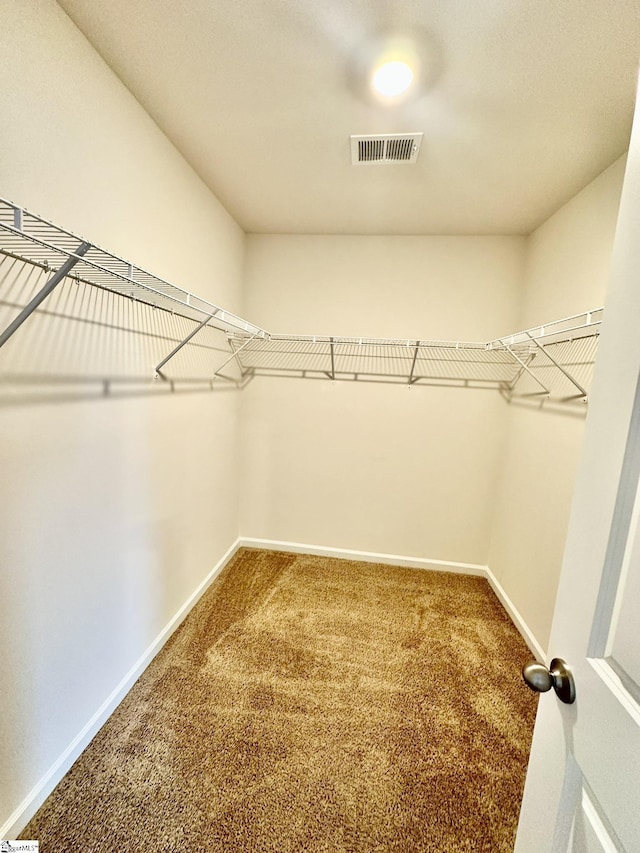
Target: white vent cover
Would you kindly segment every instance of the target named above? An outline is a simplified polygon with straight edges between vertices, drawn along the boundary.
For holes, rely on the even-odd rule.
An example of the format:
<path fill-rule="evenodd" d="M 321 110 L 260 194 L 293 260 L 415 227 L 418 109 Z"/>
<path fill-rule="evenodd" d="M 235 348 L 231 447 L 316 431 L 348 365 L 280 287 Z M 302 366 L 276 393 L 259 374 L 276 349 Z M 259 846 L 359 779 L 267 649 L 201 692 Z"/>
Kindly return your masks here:
<path fill-rule="evenodd" d="M 409 134 L 355 135 L 350 135 L 351 147 L 351 160 L 353 165 L 379 165 L 399 163 L 416 163 L 424 133 L 412 133 Z"/>

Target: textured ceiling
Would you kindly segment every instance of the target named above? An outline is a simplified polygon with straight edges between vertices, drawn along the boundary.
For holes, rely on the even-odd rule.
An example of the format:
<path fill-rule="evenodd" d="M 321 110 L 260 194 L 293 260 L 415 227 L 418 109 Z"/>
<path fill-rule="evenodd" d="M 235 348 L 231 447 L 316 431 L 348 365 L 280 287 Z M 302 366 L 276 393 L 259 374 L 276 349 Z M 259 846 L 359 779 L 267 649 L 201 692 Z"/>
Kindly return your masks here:
<path fill-rule="evenodd" d="M 380 0 L 195 0 L 178 4 L 173 0 L 58 0 L 61 5 L 129 89 L 246 231 L 278 233 L 497 234 L 528 233 L 627 149 L 640 54 L 640 3 L 636 0 Z M 368 100 L 354 76 L 354 66 L 383 33 L 399 33 L 415 40 L 426 59 L 427 81 L 419 96 L 405 104 L 383 107 Z M 350 166 L 349 134 L 424 131 L 424 140 L 417 165 Z"/>

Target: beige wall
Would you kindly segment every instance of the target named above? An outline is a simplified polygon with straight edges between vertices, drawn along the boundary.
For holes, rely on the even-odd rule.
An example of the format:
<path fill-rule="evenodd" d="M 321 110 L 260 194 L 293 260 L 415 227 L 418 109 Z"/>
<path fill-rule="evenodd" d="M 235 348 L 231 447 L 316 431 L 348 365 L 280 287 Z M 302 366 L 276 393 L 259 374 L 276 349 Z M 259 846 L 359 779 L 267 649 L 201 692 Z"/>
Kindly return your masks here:
<path fill-rule="evenodd" d="M 249 385 L 242 395 L 242 463 L 241 533 L 245 536 L 465 563 L 487 564 L 490 522 L 506 424 L 506 406 L 496 391 L 392 386 L 261 377 Z M 523 238 L 248 236 L 245 297 L 247 314 L 273 332 L 474 340 L 486 340 L 515 328 L 525 243 Z"/>
<path fill-rule="evenodd" d="M 0 597 L 2 601 L 0 752 L 0 826 L 30 792 L 238 536 L 236 474 L 237 393 L 170 395 L 17 406 L 3 393 L 0 409 Z M 3 195 L 230 309 L 238 309 L 245 236 L 52 0 L 0 0 L 0 187 Z"/>
<path fill-rule="evenodd" d="M 447 389 L 387 387 L 268 378 L 254 381 L 242 396 L 242 465 L 241 532 L 247 537 L 489 565 L 541 647 L 547 643 L 585 419 L 573 410 L 542 409 L 516 401 L 509 407 L 495 393 Z M 247 314 L 273 332 L 482 340 L 601 306 L 605 300 L 609 264 L 624 169 L 622 157 L 528 238 L 448 238 L 248 236 L 245 290 Z"/>
<path fill-rule="evenodd" d="M 489 563 L 492 570 L 542 648 L 547 646 L 575 478 L 582 442 L 584 419 L 571 414 L 528 406 L 514 401 L 509 410 L 509 421 L 500 488 L 497 499 Z M 526 269 L 523 288 L 519 327 L 524 328 L 602 306 L 605 302 L 610 260 L 624 170 L 622 157 L 555 214 L 528 238 Z"/>

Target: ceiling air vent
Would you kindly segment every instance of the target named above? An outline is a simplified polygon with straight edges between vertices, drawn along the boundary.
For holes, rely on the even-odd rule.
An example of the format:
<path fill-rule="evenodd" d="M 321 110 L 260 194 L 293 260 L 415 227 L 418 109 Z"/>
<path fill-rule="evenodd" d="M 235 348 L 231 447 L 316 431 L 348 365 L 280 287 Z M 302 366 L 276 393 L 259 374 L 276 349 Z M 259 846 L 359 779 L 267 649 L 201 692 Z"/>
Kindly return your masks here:
<path fill-rule="evenodd" d="M 398 163 L 416 163 L 424 133 L 406 134 L 358 135 L 351 135 L 351 160 L 353 165 L 380 165 Z"/>

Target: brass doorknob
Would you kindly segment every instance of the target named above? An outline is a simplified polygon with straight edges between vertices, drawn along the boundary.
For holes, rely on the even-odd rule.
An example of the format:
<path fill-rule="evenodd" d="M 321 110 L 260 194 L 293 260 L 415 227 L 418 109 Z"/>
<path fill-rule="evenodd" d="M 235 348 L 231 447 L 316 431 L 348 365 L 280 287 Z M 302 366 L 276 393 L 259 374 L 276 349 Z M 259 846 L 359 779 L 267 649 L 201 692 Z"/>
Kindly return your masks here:
<path fill-rule="evenodd" d="M 549 669 L 544 665 L 536 661 L 531 661 L 524 666 L 522 672 L 524 680 L 531 689 L 537 692 L 547 692 L 553 687 L 559 699 L 566 704 L 572 704 L 576 697 L 575 683 L 572 673 L 565 661 L 555 657 L 551 662 Z"/>

